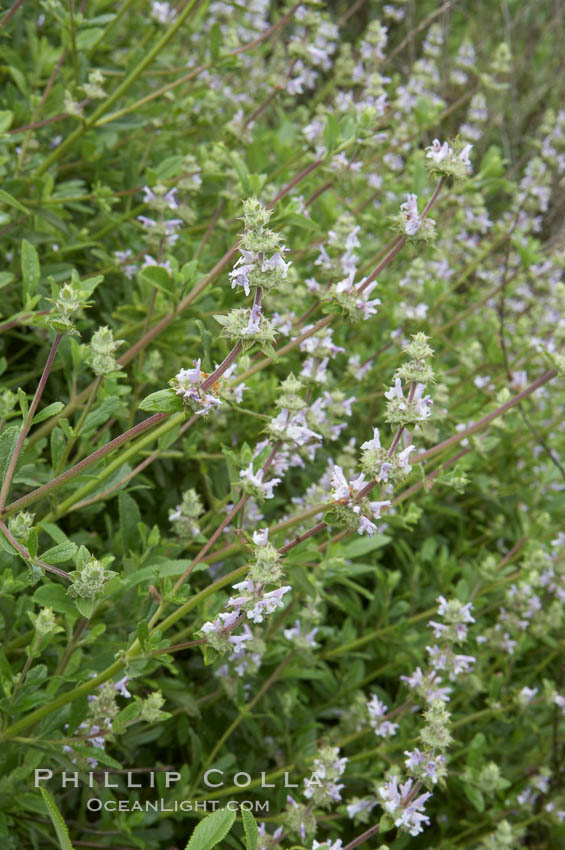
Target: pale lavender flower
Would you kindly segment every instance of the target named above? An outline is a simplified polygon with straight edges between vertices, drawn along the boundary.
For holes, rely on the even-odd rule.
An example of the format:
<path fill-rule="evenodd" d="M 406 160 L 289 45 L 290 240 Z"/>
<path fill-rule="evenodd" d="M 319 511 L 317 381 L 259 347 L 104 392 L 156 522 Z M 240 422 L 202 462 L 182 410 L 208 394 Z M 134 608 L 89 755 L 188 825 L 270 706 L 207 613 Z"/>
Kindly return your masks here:
<path fill-rule="evenodd" d="M 395 825 L 399 827 L 405 827 L 413 837 L 423 832 L 423 824 L 429 824 L 429 819 L 423 812 L 424 803 L 432 796 L 428 791 L 415 799 L 411 799 L 413 780 L 411 779 L 398 787 L 398 777 L 391 777 L 388 782 L 378 788 L 378 793 L 382 801 L 383 809 L 393 816 Z"/>
<path fill-rule="evenodd" d="M 432 159 L 434 162 L 438 163 L 449 157 L 453 152 L 451 148 L 447 142 L 440 143 L 439 139 L 434 139 L 431 146 L 426 148 L 426 158 Z"/>
<path fill-rule="evenodd" d="M 127 676 L 125 676 L 114 684 L 114 688 L 123 696 L 127 698 L 131 698 L 131 694 L 127 688 L 126 685 L 129 680 Z"/>
<path fill-rule="evenodd" d="M 407 235 L 413 235 L 420 229 L 421 223 L 421 219 L 418 210 L 418 200 L 416 194 L 407 194 L 407 201 L 400 206 L 401 211 L 404 215 L 404 230 Z"/>

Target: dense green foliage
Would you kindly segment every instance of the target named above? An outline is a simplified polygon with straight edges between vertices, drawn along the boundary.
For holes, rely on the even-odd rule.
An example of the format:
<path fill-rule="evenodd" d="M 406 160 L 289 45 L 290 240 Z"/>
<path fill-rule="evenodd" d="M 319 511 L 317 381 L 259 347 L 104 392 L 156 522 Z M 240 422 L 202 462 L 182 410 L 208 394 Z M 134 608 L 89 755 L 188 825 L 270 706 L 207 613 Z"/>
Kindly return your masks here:
<path fill-rule="evenodd" d="M 565 845 L 565 748 L 563 456 L 565 111 L 560 110 L 563 12 L 558 3 L 482 2 L 233 3 L 46 0 L 13 4 L 1 17 L 0 228 L 5 263 L 0 270 L 0 631 L 0 839 L 4 848 L 155 848 L 285 850 L 557 848 Z"/>

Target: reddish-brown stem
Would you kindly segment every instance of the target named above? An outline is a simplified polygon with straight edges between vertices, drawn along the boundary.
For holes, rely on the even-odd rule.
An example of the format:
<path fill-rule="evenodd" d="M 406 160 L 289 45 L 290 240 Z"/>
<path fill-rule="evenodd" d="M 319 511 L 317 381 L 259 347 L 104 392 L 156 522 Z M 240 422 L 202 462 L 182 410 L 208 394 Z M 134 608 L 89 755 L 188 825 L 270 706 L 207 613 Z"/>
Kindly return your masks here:
<path fill-rule="evenodd" d="M 391 249 L 366 280 L 357 288 L 357 292 L 360 293 L 364 291 L 377 277 L 403 248 L 406 241 L 405 237 L 399 237 L 393 244 Z"/>
<path fill-rule="evenodd" d="M 25 314 L 16 318 L 10 320 L 0 325 L 0 333 L 10 329 L 36 316 L 46 315 L 52 311 L 48 310 L 44 310 L 42 311 L 38 311 L 34 313 Z"/>
<path fill-rule="evenodd" d="M 195 566 L 203 560 L 211 547 L 225 529 L 245 504 L 248 498 L 246 495 L 243 495 L 224 519 L 206 543 L 174 585 L 173 592 L 177 591 L 179 587 L 183 584 L 190 575 Z"/>
<path fill-rule="evenodd" d="M 292 541 L 284 545 L 278 549 L 279 554 L 284 554 L 318 532 L 322 530 L 326 527 L 326 522 L 321 521 L 306 532 L 298 536 Z"/>
<path fill-rule="evenodd" d="M 353 850 L 361 844 L 366 841 L 378 832 L 379 828 L 379 824 L 377 823 L 347 844 L 342 850 Z"/>
<path fill-rule="evenodd" d="M 323 163 L 324 159 L 319 159 L 309 165 L 298 175 L 285 186 L 275 197 L 272 201 L 267 204 L 267 209 L 271 209 L 287 194 L 299 183 Z"/>
<path fill-rule="evenodd" d="M 262 113 L 279 93 L 281 89 L 275 88 L 268 96 L 246 120 L 244 123 L 244 128 L 247 128 L 255 119 L 259 117 Z"/>
<path fill-rule="evenodd" d="M 200 255 L 211 235 L 219 219 L 224 208 L 224 200 L 218 206 L 202 239 L 198 247 L 195 256 L 197 260 Z"/>
<path fill-rule="evenodd" d="M 162 413 L 157 413 L 125 432 L 94 452 L 62 474 L 7 506 L 6 510 L 14 511 L 19 510 L 52 490 L 98 461 L 107 454 L 119 446 L 125 443 L 167 418 L 168 414 Z"/>
<path fill-rule="evenodd" d="M 92 497 L 85 499 L 71 507 L 69 511 L 76 511 L 88 505 L 104 499 L 123 486 L 137 475 L 160 456 L 160 451 L 157 450 L 153 452 L 139 464 L 129 473 L 113 485 L 106 490 Z M 195 415 L 183 424 L 179 430 L 179 437 L 198 420 L 199 416 Z"/>
<path fill-rule="evenodd" d="M 217 368 L 217 369 L 208 376 L 201 384 L 201 388 L 204 392 L 217 381 L 226 372 L 236 359 L 242 348 L 242 344 L 239 340 L 224 360 Z"/>
<path fill-rule="evenodd" d="M 466 429 L 453 435 L 447 439 L 417 456 L 411 463 L 419 463 L 433 456 L 449 446 L 457 443 L 480 430 L 487 424 L 504 413 L 540 387 L 554 378 L 557 374 L 557 370 L 550 370 L 543 375 L 514 397 L 507 402 Z"/>
<path fill-rule="evenodd" d="M 161 654 L 179 651 L 195 646 L 204 644 L 207 642 L 205 638 L 203 639 L 197 639 L 190 641 L 174 645 L 169 646 L 165 648 L 153 651 L 153 654 Z"/>
<path fill-rule="evenodd" d="M 16 128 L 9 131 L 10 134 L 16 134 L 40 128 L 56 122 L 60 121 L 69 117 L 69 113 L 61 113 L 49 118 Z"/>
<path fill-rule="evenodd" d="M 0 519 L 0 529 L 10 543 L 22 556 L 27 561 L 33 561 L 34 564 L 69 581 L 71 580 L 69 574 L 63 570 L 37 559 L 31 559 L 29 552 L 20 544 L 12 534 L 2 519 Z"/>
<path fill-rule="evenodd" d="M 0 22 L 0 28 L 4 27 L 22 4 L 25 0 L 17 0 L 15 4 L 11 8 L 2 19 Z"/>
<path fill-rule="evenodd" d="M 41 399 L 56 353 L 62 338 L 62 334 L 57 334 L 53 343 L 37 388 L 25 421 L 22 425 L 15 448 L 10 459 L 6 474 L 0 493 L 0 512 L 3 509 L 7 498 L 20 454 L 22 450 L 25 439 L 29 431 L 39 403 Z"/>
<path fill-rule="evenodd" d="M 324 184 L 310 196 L 305 203 L 306 208 L 312 204 L 312 203 L 333 185 L 333 181 L 330 180 Z"/>

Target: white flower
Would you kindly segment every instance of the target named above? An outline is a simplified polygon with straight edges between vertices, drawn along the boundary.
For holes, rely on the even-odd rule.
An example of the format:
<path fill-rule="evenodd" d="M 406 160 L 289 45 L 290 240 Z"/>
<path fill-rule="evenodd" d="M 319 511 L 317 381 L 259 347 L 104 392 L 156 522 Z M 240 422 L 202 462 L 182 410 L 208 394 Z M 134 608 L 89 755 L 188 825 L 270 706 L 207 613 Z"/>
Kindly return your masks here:
<path fill-rule="evenodd" d="M 282 480 L 278 478 L 274 478 L 267 482 L 263 482 L 264 471 L 261 469 L 256 473 L 253 472 L 253 462 L 250 463 L 247 469 L 240 471 L 240 478 L 244 479 L 260 491 L 265 499 L 269 499 L 274 498 L 273 488 Z"/>
<path fill-rule="evenodd" d="M 128 677 L 124 675 L 124 677 L 114 684 L 114 688 L 123 696 L 127 698 L 131 698 L 131 694 L 127 689 L 126 685 L 128 681 Z"/>
<path fill-rule="evenodd" d="M 441 162 L 451 155 L 453 152 L 447 141 L 441 144 L 438 139 L 434 139 L 432 145 L 426 148 L 426 157 L 431 159 L 435 162 Z"/>
<path fill-rule="evenodd" d="M 374 427 L 373 430 L 373 437 L 371 440 L 364 442 L 361 446 L 361 450 L 368 449 L 380 449 L 381 447 L 380 437 L 378 428 Z"/>
<path fill-rule="evenodd" d="M 370 536 L 377 532 L 377 526 L 366 517 L 363 515 L 361 515 L 359 520 L 358 533 L 361 535 L 366 532 Z"/>
<path fill-rule="evenodd" d="M 265 527 L 265 529 L 254 531 L 252 536 L 254 544 L 258 546 L 265 546 L 268 541 L 268 537 L 269 529 Z"/>
<path fill-rule="evenodd" d="M 344 500 L 349 500 L 350 496 L 350 492 L 349 485 L 344 475 L 342 468 L 338 465 L 334 466 L 330 482 L 331 487 L 333 488 L 331 494 L 332 500 L 338 502 Z"/>
<path fill-rule="evenodd" d="M 425 802 L 433 795 L 425 793 L 410 801 L 410 794 L 414 780 L 410 779 L 399 787 L 397 777 L 391 777 L 388 782 L 378 788 L 378 793 L 382 801 L 383 808 L 392 815 L 396 826 L 406 828 L 413 837 L 423 832 L 422 824 L 429 824 L 429 818 L 422 813 Z"/>
<path fill-rule="evenodd" d="M 251 335 L 256 334 L 260 332 L 260 321 L 262 313 L 261 306 L 255 303 L 251 309 L 249 321 L 247 327 L 241 331 L 242 334 L 247 335 Z"/>
<path fill-rule="evenodd" d="M 538 692 L 539 688 L 531 688 L 525 685 L 520 691 L 518 696 L 523 705 L 529 704 L 534 697 L 535 697 Z"/>
<path fill-rule="evenodd" d="M 421 219 L 418 210 L 418 200 L 416 194 L 407 194 L 407 201 L 401 205 L 400 209 L 404 216 L 404 230 L 407 235 L 414 235 L 419 229 L 421 225 Z"/>

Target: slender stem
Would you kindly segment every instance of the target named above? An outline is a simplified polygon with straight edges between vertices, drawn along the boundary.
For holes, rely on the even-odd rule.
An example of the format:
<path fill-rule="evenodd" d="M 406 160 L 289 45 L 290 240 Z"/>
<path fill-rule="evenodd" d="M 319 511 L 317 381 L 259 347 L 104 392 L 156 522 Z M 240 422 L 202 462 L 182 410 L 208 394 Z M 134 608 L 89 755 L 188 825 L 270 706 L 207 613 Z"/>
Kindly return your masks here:
<path fill-rule="evenodd" d="M 99 375 L 92 386 L 92 390 L 82 411 L 78 422 L 63 452 L 57 467 L 54 471 L 59 474 L 67 460 L 78 437 L 100 386 L 102 379 Z"/>
<path fill-rule="evenodd" d="M 8 11 L 5 15 L 0 22 L 0 28 L 4 27 L 22 4 L 25 0 L 16 0 L 13 6 Z"/>
<path fill-rule="evenodd" d="M 224 744 L 242 721 L 249 713 L 276 680 L 287 665 L 291 661 L 295 654 L 295 650 L 291 650 L 288 654 L 263 684 L 255 696 L 243 708 L 235 719 L 218 740 L 205 762 L 200 776 L 195 785 L 197 787 L 200 779 L 208 765 L 212 763 L 216 755 Z"/>
<path fill-rule="evenodd" d="M 365 841 L 367 840 L 377 833 L 379 829 L 379 824 L 377 823 L 368 829 L 360 835 L 347 844 L 342 850 L 353 850 Z"/>
<path fill-rule="evenodd" d="M 202 383 L 200 388 L 205 391 L 211 386 L 213 386 L 219 379 L 229 368 L 233 363 L 242 349 L 242 345 L 241 341 L 238 341 L 224 360 Z"/>
<path fill-rule="evenodd" d="M 56 669 L 56 675 L 62 675 L 64 672 L 73 654 L 77 647 L 78 642 L 88 625 L 88 619 L 82 618 L 77 625 L 74 633 L 66 648 Z"/>
<path fill-rule="evenodd" d="M 377 277 L 381 272 L 403 248 L 406 242 L 406 238 L 401 235 L 393 244 L 391 249 L 367 279 L 357 288 L 357 292 L 360 293 L 364 291 Z"/>
<path fill-rule="evenodd" d="M 0 493 L 0 513 L 4 507 L 10 488 L 18 460 L 41 398 L 58 348 L 62 338 L 62 334 L 58 334 L 53 343 L 39 383 L 27 415 L 26 419 L 21 428 L 16 445 L 11 457 L 3 484 Z"/>
<path fill-rule="evenodd" d="M 504 414 L 509 409 L 516 405 L 523 399 L 558 375 L 556 370 L 550 370 L 544 374 L 522 391 L 507 402 L 471 426 L 447 439 L 417 456 L 412 463 L 419 463 L 433 456 L 449 446 L 457 443 L 480 430 L 493 420 Z"/>
<path fill-rule="evenodd" d="M 189 576 L 196 565 L 202 561 L 211 547 L 232 520 L 244 506 L 248 499 L 248 495 L 243 495 L 238 502 L 228 514 L 192 561 L 186 570 L 178 579 L 173 588 L 174 594 L 186 580 Z M 264 473 L 268 471 L 282 445 L 282 441 L 277 441 L 262 468 Z M 162 603 L 157 610 L 149 622 L 149 629 L 153 626 L 166 608 L 166 603 Z"/>
<path fill-rule="evenodd" d="M 127 442 L 167 418 L 170 414 L 157 413 L 125 432 L 97 450 L 54 479 L 17 500 L 6 507 L 5 513 L 12 513 L 41 498 L 47 493 L 55 489 L 101 459 L 114 449 Z M 99 482 L 95 481 L 94 486 Z"/>
<path fill-rule="evenodd" d="M 310 529 L 299 536 L 296 536 L 294 540 L 284 545 L 278 550 L 280 554 L 284 554 L 305 540 L 314 535 L 319 531 L 323 530 L 326 526 L 326 522 L 321 521 Z"/>
<path fill-rule="evenodd" d="M 162 456 L 161 450 L 155 450 L 143 461 L 125 476 L 106 490 L 90 498 L 87 498 L 75 504 L 71 509 L 73 511 L 79 510 L 83 507 L 106 498 L 114 492 L 122 487 L 130 480 L 136 476 L 155 460 Z M 198 415 L 194 415 L 193 417 L 183 424 L 179 430 L 179 437 L 199 419 Z"/>
<path fill-rule="evenodd" d="M 30 653 L 26 659 L 24 666 L 20 674 L 13 691 L 10 700 L 11 704 L 14 702 L 17 695 L 25 680 L 33 661 L 33 653 L 36 649 L 39 642 L 39 636 L 36 632 L 28 653 Z"/>
<path fill-rule="evenodd" d="M 0 529 L 10 543 L 21 555 L 25 560 L 30 562 L 33 560 L 33 564 L 39 566 L 47 571 L 59 576 L 69 581 L 71 580 L 69 574 L 63 570 L 54 566 L 48 564 L 38 559 L 32 559 L 28 551 L 16 539 L 12 534 L 2 519 L 0 519 Z"/>
<path fill-rule="evenodd" d="M 47 157 L 35 172 L 35 176 L 39 176 L 44 173 L 88 130 L 97 123 L 100 119 L 137 80 L 165 47 L 181 27 L 197 5 L 198 0 L 190 0 L 178 16 L 170 28 L 157 42 L 152 49 L 148 51 L 140 62 L 106 100 L 78 127 L 71 133 L 66 138 L 51 155 Z"/>

